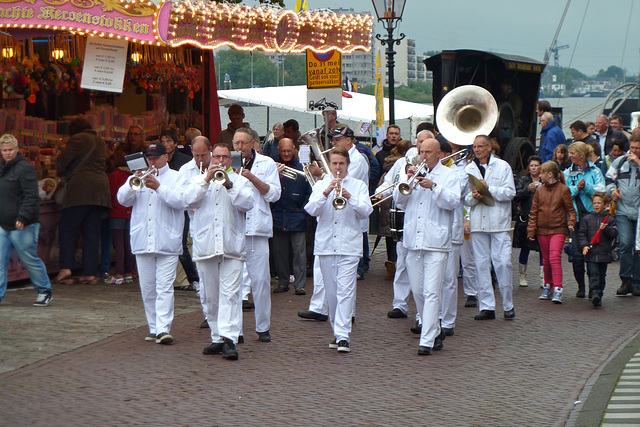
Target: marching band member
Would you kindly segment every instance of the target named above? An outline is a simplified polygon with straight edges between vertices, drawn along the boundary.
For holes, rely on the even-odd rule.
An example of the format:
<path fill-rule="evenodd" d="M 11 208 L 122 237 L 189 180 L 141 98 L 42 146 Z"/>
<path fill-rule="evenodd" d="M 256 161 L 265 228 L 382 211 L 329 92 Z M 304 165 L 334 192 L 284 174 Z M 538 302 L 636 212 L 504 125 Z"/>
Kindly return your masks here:
<path fill-rule="evenodd" d="M 407 250 L 404 246 L 402 240 L 398 240 L 396 244 L 397 260 L 393 283 L 393 309 L 386 314 L 390 318 L 407 318 L 408 306 L 411 288 L 408 274 L 406 270 L 406 262 Z M 392 184 L 400 182 L 402 177 L 406 177 L 407 159 L 416 155 L 416 150 L 410 149 L 405 157 L 396 161 L 385 177 L 385 180 L 382 186 L 386 189 L 378 198 L 381 199 L 393 194 L 394 187 L 391 187 Z M 425 140 L 434 138 L 433 133 L 427 130 L 423 130 L 417 134 L 416 147 L 418 151 Z M 413 332 L 420 333 L 420 328 L 421 322 L 418 314 L 416 314 L 416 325 L 411 328 Z M 384 188 L 378 188 L 375 193 L 381 192 Z M 401 227 L 404 225 L 399 223 L 395 227 Z M 396 205 L 396 210 L 401 211 Z"/>
<path fill-rule="evenodd" d="M 273 224 L 270 203 L 279 200 L 281 195 L 281 188 L 279 176 L 276 164 L 271 158 L 257 153 L 253 147 L 254 140 L 252 130 L 248 128 L 241 128 L 235 131 L 233 139 L 234 150 L 241 151 L 243 166 L 241 173 L 254 187 L 255 206 L 246 213 L 246 262 L 245 266 L 252 293 L 255 306 L 255 317 L 256 331 L 261 342 L 267 342 L 271 340 L 270 331 L 271 299 L 269 261 L 269 248 L 268 239 L 273 236 Z"/>
<path fill-rule="evenodd" d="M 131 250 L 136 256 L 141 292 L 150 333 L 144 340 L 164 344 L 172 344 L 174 340 L 170 333 L 174 310 L 174 300 L 173 283 L 175 279 L 178 257 L 182 252 L 182 237 L 185 205 L 182 197 L 183 183 L 178 172 L 169 168 L 165 146 L 159 143 L 151 143 L 148 148 L 146 154 L 150 167 L 157 168 L 157 177 L 151 174 L 144 177 L 144 186 L 135 190 L 130 184 L 133 177 L 129 177 L 123 186 L 118 190 L 117 197 L 119 203 L 124 206 L 132 206 L 131 225 Z"/>
<path fill-rule="evenodd" d="M 444 335 L 440 330 L 438 319 L 440 312 L 440 300 L 448 253 L 451 249 L 451 231 L 454 210 L 460 205 L 460 189 L 457 174 L 440 163 L 441 150 L 439 142 L 435 139 L 428 139 L 420 146 L 420 155 L 426 166 L 427 175 L 413 178 L 419 184 L 408 194 L 400 190 L 400 185 L 394 189 L 394 198 L 399 207 L 405 209 L 405 218 L 403 238 L 403 244 L 407 251 L 407 270 L 416 306 L 423 322 L 418 355 L 430 355 L 432 350 L 442 350 Z M 409 172 L 410 178 L 417 172 L 416 167 L 410 167 Z"/>
<path fill-rule="evenodd" d="M 357 266 L 363 251 L 361 221 L 368 218 L 372 210 L 366 183 L 350 176 L 348 170 L 350 159 L 348 151 L 341 147 L 335 147 L 330 153 L 330 163 L 331 173 L 313 186 L 312 194 L 305 209 L 310 215 L 317 217 L 318 221 L 316 232 L 314 250 L 324 280 L 325 298 L 328 307 L 329 319 L 332 326 L 335 339 L 329 346 L 345 353 L 350 351 L 350 337 L 353 309 L 355 301 Z M 336 207 L 340 202 L 347 205 L 340 209 Z"/>
<path fill-rule="evenodd" d="M 240 303 L 240 290 L 245 248 L 245 212 L 249 211 L 255 204 L 254 190 L 248 180 L 231 170 L 231 154 L 226 145 L 217 145 L 214 149 L 212 158 L 213 162 L 205 174 L 196 176 L 185 192 L 185 202 L 194 210 L 192 223 L 194 259 L 197 261 L 204 287 L 207 320 L 211 331 L 212 344 L 203 349 L 204 354 L 222 354 L 223 358 L 238 360 L 238 353 L 236 347 L 240 333 L 240 318 L 242 314 Z M 214 172 L 222 170 L 226 173 L 224 182 L 212 183 Z M 197 152 L 197 144 L 193 147 Z"/>
<path fill-rule="evenodd" d="M 192 139 L 191 145 L 191 149 L 193 157 L 189 162 L 180 168 L 179 173 L 183 180 L 187 185 L 192 182 L 195 177 L 199 176 L 204 172 L 206 172 L 211 164 L 211 144 L 208 138 L 204 136 L 197 136 Z M 208 325 L 206 318 L 206 293 L 201 290 L 202 286 L 199 286 L 199 294 L 205 319 L 200 326 L 207 329 Z M 193 228 L 190 221 L 190 234 L 193 241 L 193 234 L 199 230 Z M 190 220 L 192 220 L 194 211 L 193 209 L 186 209 Z"/>
<path fill-rule="evenodd" d="M 452 233 L 452 249 L 448 256 L 444 279 L 442 294 L 441 317 L 441 328 L 446 337 L 454 334 L 455 321 L 457 316 L 458 275 L 460 267 L 461 253 L 463 245 L 467 242 L 467 247 L 470 248 L 470 241 L 465 241 L 463 230 L 464 216 L 464 200 L 466 195 L 469 191 L 468 177 L 465 171 L 466 164 L 463 160 L 451 164 L 451 170 L 456 174 L 461 191 L 460 204 L 453 214 Z M 458 153 L 462 151 L 463 147 L 450 143 L 452 149 L 452 153 Z M 473 278 L 475 278 L 475 268 L 473 271 Z"/>
<path fill-rule="evenodd" d="M 368 186 L 369 174 L 369 170 L 366 157 L 357 150 L 354 143 L 355 139 L 353 130 L 347 126 L 339 124 L 333 130 L 330 135 L 334 148 L 340 147 L 345 149 L 349 156 L 348 171 L 351 178 L 360 180 Z M 314 288 L 313 292 L 309 305 L 309 311 L 302 311 L 298 312 L 298 316 L 303 318 L 321 321 L 327 321 L 327 305 L 325 299 L 324 283 L 322 272 L 317 263 L 317 257 L 315 257 L 313 270 Z M 368 229 L 369 219 L 367 217 L 360 220 L 360 225 L 363 236 Z M 310 166 L 310 170 L 314 170 L 319 171 L 318 167 L 312 168 Z M 355 316 L 355 307 L 354 305 L 352 315 Z"/>
<path fill-rule="evenodd" d="M 509 233 L 511 226 L 511 201 L 515 195 L 515 187 L 512 170 L 509 164 L 492 154 L 491 139 L 485 135 L 478 135 L 473 142 L 473 148 L 476 159 L 466 167 L 466 172 L 481 181 L 495 202 L 492 207 L 482 202 L 485 196 L 477 189 L 472 190 L 465 198 L 465 204 L 470 207 L 470 231 L 477 276 L 477 288 L 480 313 L 474 317 L 477 321 L 495 319 L 495 296 L 492 286 L 490 270 L 492 264 L 495 270 L 501 295 L 503 300 L 504 318 L 510 320 L 515 318 L 513 299 L 511 252 L 511 239 Z"/>

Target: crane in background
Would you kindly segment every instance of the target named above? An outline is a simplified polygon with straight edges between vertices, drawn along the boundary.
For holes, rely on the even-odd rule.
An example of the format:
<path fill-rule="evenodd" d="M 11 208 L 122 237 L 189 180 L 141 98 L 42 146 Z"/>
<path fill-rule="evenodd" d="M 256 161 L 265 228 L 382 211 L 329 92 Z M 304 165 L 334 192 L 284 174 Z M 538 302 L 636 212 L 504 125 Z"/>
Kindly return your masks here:
<path fill-rule="evenodd" d="M 569 48 L 569 45 L 558 45 L 556 40 L 555 39 L 552 45 L 545 54 L 544 63 L 548 63 L 551 56 L 552 55 L 553 55 L 554 61 L 554 65 L 559 68 L 559 51 L 565 49 Z"/>

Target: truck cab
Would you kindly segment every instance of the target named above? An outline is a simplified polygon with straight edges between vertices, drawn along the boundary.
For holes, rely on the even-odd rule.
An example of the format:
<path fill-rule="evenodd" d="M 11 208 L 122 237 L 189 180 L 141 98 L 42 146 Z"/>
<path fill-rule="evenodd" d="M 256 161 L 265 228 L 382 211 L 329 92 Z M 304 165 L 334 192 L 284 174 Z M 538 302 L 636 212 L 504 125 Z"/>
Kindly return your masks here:
<path fill-rule="evenodd" d="M 515 174 L 526 168 L 528 157 L 535 154 L 536 131 L 538 120 L 536 109 L 540 88 L 541 76 L 546 64 L 529 58 L 519 56 L 472 50 L 447 50 L 423 60 L 427 69 L 433 73 L 433 104 L 436 111 L 441 100 L 448 92 L 457 87 L 465 85 L 474 85 L 482 87 L 490 92 L 498 103 L 499 115 L 497 123 L 490 136 L 496 138 L 501 148 L 501 157 L 511 165 Z"/>

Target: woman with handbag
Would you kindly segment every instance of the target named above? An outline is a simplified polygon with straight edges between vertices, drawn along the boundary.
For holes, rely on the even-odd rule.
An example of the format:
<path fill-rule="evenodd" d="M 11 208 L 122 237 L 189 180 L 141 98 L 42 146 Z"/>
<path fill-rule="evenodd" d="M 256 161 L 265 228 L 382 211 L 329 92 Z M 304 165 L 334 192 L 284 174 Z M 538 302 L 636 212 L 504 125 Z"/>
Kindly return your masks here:
<path fill-rule="evenodd" d="M 514 221 L 515 219 L 513 246 L 515 248 L 520 248 L 518 269 L 519 279 L 519 285 L 522 287 L 527 287 L 526 273 L 529 256 L 531 249 L 540 253 L 540 248 L 536 240 L 530 241 L 527 237 L 527 226 L 530 212 L 534 196 L 538 187 L 542 185 L 541 176 L 541 169 L 542 161 L 540 157 L 536 155 L 531 155 L 528 160 L 527 174 L 516 180 L 516 194 L 513 200 L 514 208 Z M 540 276 L 543 280 L 542 254 L 540 257 Z"/>
<path fill-rule="evenodd" d="M 60 265 L 61 269 L 54 282 L 68 283 L 75 265 L 76 244 L 78 231 L 82 228 L 83 242 L 82 265 L 82 275 L 77 280 L 78 284 L 97 284 L 98 265 L 100 261 L 99 253 L 101 218 L 111 206 L 109 181 L 105 171 L 106 149 L 104 141 L 96 133 L 87 119 L 77 118 L 70 122 L 69 129 L 70 138 L 65 148 L 58 157 L 57 170 L 58 176 L 66 180 L 66 189 L 63 197 L 57 199 L 62 205 L 59 227 Z"/>

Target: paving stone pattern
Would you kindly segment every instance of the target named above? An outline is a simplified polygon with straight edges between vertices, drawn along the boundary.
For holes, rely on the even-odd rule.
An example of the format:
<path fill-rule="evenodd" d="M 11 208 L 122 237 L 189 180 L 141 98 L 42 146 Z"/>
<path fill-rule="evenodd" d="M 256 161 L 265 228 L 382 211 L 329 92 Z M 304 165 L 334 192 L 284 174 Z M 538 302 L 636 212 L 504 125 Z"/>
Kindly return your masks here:
<path fill-rule="evenodd" d="M 515 321 L 503 321 L 499 296 L 496 321 L 473 321 L 478 309 L 464 308 L 460 297 L 455 335 L 446 339 L 444 350 L 427 357 L 417 356 L 418 337 L 410 332 L 413 319 L 387 319 L 386 312 L 391 309 L 392 284 L 384 279 L 384 248 L 377 251 L 366 279 L 358 282 L 357 322 L 353 327 L 351 353 L 342 355 L 327 347 L 333 338 L 329 323 L 299 319 L 296 312 L 307 309 L 313 282 L 307 279 L 307 296 L 296 296 L 292 292 L 272 295 L 272 343 L 257 342 L 252 312 L 245 313 L 245 344 L 238 345 L 240 359 L 235 362 L 201 354 L 202 348 L 210 343 L 209 330 L 199 328 L 203 317 L 195 293 L 176 292 L 176 318 L 171 332 L 177 342 L 169 347 L 143 341 L 147 330 L 137 286 L 55 286 L 51 307 L 33 308 L 34 288 L 11 290 L 0 305 L 0 373 L 0 421 L 6 426 L 97 425 L 304 425 L 315 426 L 347 423 L 355 425 L 558 426 L 566 424 L 586 383 L 620 346 L 640 331 L 640 297 L 616 298 L 618 264 L 610 265 L 603 308 L 595 310 L 588 299 L 575 299 L 576 285 L 565 257 L 565 305 L 538 300 L 538 269 L 529 267 L 530 288 L 519 288 L 514 274 Z M 512 258 L 517 271 L 517 249 Z M 538 262 L 537 254 L 532 254 L 531 264 Z"/>

